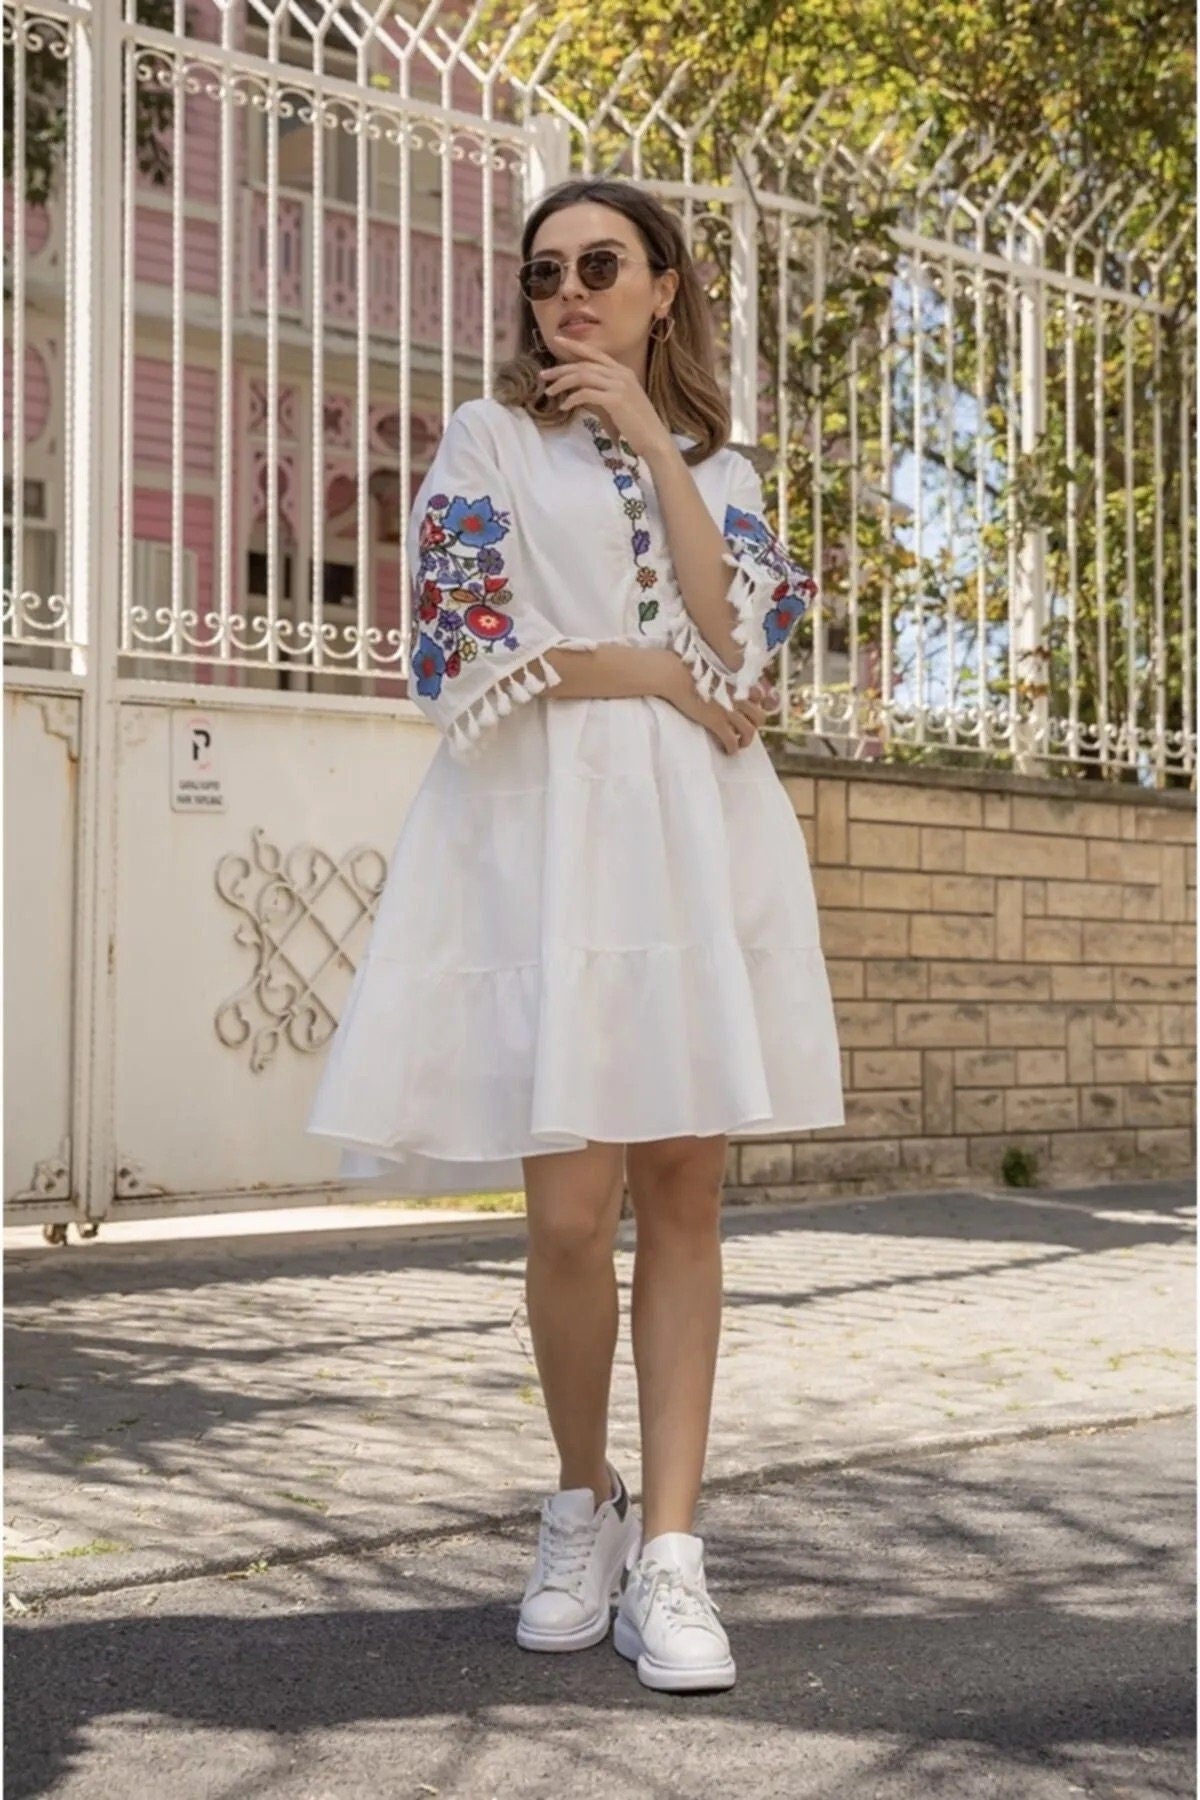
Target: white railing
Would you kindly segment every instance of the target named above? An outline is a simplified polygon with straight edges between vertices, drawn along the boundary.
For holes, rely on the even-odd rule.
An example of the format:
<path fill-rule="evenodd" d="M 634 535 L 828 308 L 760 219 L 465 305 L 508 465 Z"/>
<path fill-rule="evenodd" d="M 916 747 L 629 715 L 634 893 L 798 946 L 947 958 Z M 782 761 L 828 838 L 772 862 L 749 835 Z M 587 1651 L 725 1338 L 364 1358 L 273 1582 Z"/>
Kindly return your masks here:
<path fill-rule="evenodd" d="M 290 686 L 296 670 L 350 695 L 394 692 L 406 666 L 410 603 L 400 520 L 438 428 L 465 392 L 486 391 L 511 339 L 518 219 L 539 188 L 570 171 L 633 175 L 675 207 L 707 275 L 728 368 L 736 441 L 758 446 L 780 527 L 820 577 L 820 597 L 785 658 L 784 735 L 852 756 L 980 756 L 1026 769 L 1092 769 L 1160 783 L 1190 779 L 1195 766 L 1191 326 L 1180 240 L 1161 246 L 1136 185 L 1119 194 L 955 140 L 936 155 L 890 134 L 887 154 L 821 130 L 821 105 L 790 126 L 786 91 L 740 146 L 732 179 L 712 179 L 712 108 L 690 105 L 682 69 L 649 112 L 631 104 L 639 57 L 632 54 L 594 113 L 580 114 L 520 52 L 528 13 L 490 57 L 462 21 L 398 7 L 281 9 L 192 0 L 168 31 L 125 0 L 102 35 L 87 4 L 4 4 L 6 53 L 15 59 L 12 189 L 19 194 L 38 123 L 27 79 L 51 46 L 70 75 L 62 95 L 71 120 L 56 199 L 7 236 L 8 366 L 36 371 L 12 384 L 3 633 L 10 660 L 83 672 L 96 649 L 86 531 L 100 529 L 116 584 L 115 644 L 123 674 Z M 860 246 L 838 242 L 833 219 L 868 193 L 898 202 L 874 307 L 844 298 Z M 165 186 L 150 188 L 139 172 L 138 105 L 102 111 L 109 155 L 85 169 L 103 81 L 159 103 Z M 73 447 L 93 442 L 116 501 L 100 528 L 83 520 Z M 86 282 L 94 300 L 115 406 L 102 414 L 78 331 Z M 77 266 L 81 231 L 114 270 L 104 287 Z M 330 513 L 333 489 L 353 496 L 350 531 Z M 52 397 L 32 431 L 40 360 Z M 136 548 L 150 539 L 166 547 L 153 566 Z M 249 558 L 265 559 L 265 580 L 251 589 Z M 170 571 L 151 591 L 138 569 Z"/>
<path fill-rule="evenodd" d="M 327 274 L 320 314 L 324 333 L 353 335 L 357 322 L 359 271 L 357 220 L 352 206 L 327 201 L 319 208 L 308 194 L 289 195 L 280 201 L 275 217 L 277 287 L 273 296 L 267 280 L 271 256 L 268 195 L 264 185 L 247 186 L 242 195 L 245 220 L 244 311 L 265 319 L 272 309 L 310 330 L 314 323 L 311 269 L 319 254 Z M 367 218 L 367 327 L 374 357 L 396 357 L 401 323 L 401 250 L 406 238 L 398 222 L 374 210 Z M 412 346 L 436 352 L 441 336 L 440 312 L 442 241 L 435 231 L 412 226 L 407 234 L 412 302 L 409 324 Z M 484 252 L 479 239 L 458 233 L 454 243 L 451 323 L 459 356 L 482 360 L 485 334 L 483 314 Z M 506 346 L 514 340 L 513 280 L 519 259 L 516 249 L 493 250 L 493 334 L 495 343 Z M 314 236 L 319 228 L 323 241 L 318 247 Z"/>

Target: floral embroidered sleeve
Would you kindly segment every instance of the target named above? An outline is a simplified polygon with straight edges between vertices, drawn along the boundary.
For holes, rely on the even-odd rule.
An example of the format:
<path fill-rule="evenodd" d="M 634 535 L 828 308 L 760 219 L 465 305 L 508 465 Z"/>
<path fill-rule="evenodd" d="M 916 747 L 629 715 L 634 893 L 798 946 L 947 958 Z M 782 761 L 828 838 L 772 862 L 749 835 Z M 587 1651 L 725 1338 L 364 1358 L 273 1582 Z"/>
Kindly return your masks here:
<path fill-rule="evenodd" d="M 552 647 L 595 649 L 595 641 L 568 636 L 555 628 L 533 603 L 508 496 L 496 459 L 468 404 L 454 413 L 415 500 L 408 537 L 413 593 L 409 697 L 449 739 L 451 754 L 463 762 L 476 754 L 487 731 L 518 704 L 526 704 L 562 680 L 543 654 Z"/>
<path fill-rule="evenodd" d="M 735 455 L 723 526 L 727 549 L 723 560 L 735 570 L 728 595 L 738 617 L 731 634 L 743 648 L 743 662 L 735 672 L 693 626 L 686 634 L 686 641 L 678 647 L 691 668 L 698 691 L 732 710 L 732 698 L 745 698 L 811 604 L 818 588 L 810 572 L 795 560 L 765 522 L 762 484 L 752 464 L 741 453 Z"/>

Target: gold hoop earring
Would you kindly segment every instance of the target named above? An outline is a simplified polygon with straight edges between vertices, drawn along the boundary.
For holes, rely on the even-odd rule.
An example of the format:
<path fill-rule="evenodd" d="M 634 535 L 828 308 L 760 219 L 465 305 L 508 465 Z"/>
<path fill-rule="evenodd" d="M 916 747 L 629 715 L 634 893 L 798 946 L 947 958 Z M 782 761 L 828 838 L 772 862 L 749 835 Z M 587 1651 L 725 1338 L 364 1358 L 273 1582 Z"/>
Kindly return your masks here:
<path fill-rule="evenodd" d="M 673 333 L 675 326 L 675 318 L 673 314 L 661 315 L 656 317 L 655 323 L 666 323 L 666 329 L 660 332 L 651 327 L 650 336 L 657 343 L 665 343 Z"/>

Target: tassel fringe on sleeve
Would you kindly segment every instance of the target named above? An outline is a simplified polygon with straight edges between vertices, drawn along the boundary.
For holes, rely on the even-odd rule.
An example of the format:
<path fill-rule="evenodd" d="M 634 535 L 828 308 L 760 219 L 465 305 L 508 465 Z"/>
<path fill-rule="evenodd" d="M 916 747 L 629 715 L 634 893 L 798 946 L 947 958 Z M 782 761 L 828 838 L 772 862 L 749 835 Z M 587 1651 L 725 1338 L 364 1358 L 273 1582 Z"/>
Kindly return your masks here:
<path fill-rule="evenodd" d="M 740 667 L 731 669 L 704 638 L 684 610 L 672 631 L 672 646 L 689 666 L 698 692 L 732 712 L 735 700 L 745 699 L 811 605 L 818 587 L 808 570 L 796 561 L 763 520 L 764 504 L 760 479 L 748 459 L 738 454 L 724 525 L 726 549 L 722 560 L 734 570 L 727 597 L 737 616 L 730 635 L 743 651 Z"/>
<path fill-rule="evenodd" d="M 454 716 L 445 727 L 451 753 L 459 761 L 468 761 L 478 754 L 489 727 L 493 727 L 517 705 L 526 704 L 549 689 L 561 684 L 562 677 L 547 660 L 543 650 L 536 653 L 519 669 L 506 668 L 499 673 L 492 685 Z M 597 641 L 572 638 L 550 648 L 585 650 L 598 648 Z"/>

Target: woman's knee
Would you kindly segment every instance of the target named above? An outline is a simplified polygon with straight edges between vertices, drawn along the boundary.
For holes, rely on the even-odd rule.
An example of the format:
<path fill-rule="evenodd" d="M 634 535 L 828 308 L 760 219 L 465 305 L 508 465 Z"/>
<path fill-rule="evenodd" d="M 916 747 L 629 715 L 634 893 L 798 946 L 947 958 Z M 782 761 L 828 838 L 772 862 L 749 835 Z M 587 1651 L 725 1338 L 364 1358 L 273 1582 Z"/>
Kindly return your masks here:
<path fill-rule="evenodd" d="M 727 1136 L 667 1139 L 628 1147 L 628 1179 L 632 1206 L 636 1217 L 639 1235 L 660 1233 L 706 1236 L 718 1229 L 727 1156 Z"/>
<path fill-rule="evenodd" d="M 586 1150 L 524 1159 L 528 1250 L 544 1259 L 568 1265 L 612 1253 L 619 1224 L 624 1188 L 623 1146 L 590 1144 Z"/>

